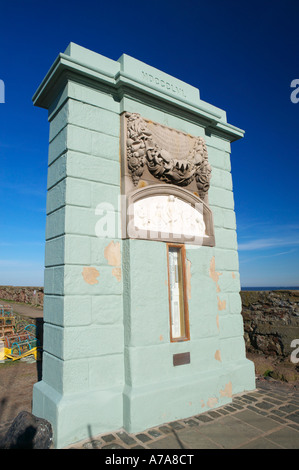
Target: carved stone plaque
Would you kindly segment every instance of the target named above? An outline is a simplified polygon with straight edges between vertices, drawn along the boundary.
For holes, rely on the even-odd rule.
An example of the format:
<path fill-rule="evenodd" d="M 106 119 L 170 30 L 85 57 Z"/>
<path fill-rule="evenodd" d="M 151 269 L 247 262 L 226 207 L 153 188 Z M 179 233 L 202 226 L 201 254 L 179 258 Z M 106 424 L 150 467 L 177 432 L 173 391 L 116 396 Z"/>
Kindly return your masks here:
<path fill-rule="evenodd" d="M 122 207 L 122 229 L 123 237 L 147 239 L 202 245 L 214 246 L 214 231 L 211 211 L 208 206 L 208 192 L 210 185 L 211 171 L 206 144 L 202 137 L 195 137 L 144 118 L 140 114 L 124 112 L 122 116 L 122 193 L 125 197 L 125 202 Z"/>
<path fill-rule="evenodd" d="M 205 140 L 201 137 L 193 137 L 184 133 L 145 119 L 136 113 L 125 113 L 126 123 L 125 129 L 126 135 L 126 156 L 127 164 L 134 186 L 137 187 L 140 180 L 144 175 L 146 168 L 152 177 L 159 181 L 184 187 L 189 186 L 193 181 L 196 182 L 196 186 L 199 197 L 204 200 L 210 185 L 211 171 L 211 167 L 208 161 L 208 155 Z"/>

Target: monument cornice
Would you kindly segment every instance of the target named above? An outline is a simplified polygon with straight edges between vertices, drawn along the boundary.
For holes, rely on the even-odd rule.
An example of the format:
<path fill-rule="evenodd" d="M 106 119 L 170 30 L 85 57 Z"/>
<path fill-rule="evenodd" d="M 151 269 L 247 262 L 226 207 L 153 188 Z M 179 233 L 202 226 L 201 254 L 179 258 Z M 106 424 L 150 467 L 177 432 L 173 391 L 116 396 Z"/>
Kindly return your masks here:
<path fill-rule="evenodd" d="M 69 79 L 73 79 L 80 82 L 87 83 L 91 86 L 113 94 L 120 101 L 125 97 L 140 101 L 146 100 L 155 107 L 183 117 L 190 121 L 197 122 L 204 127 L 210 134 L 214 134 L 222 138 L 231 142 L 239 139 L 244 136 L 244 131 L 224 121 L 219 113 L 207 109 L 202 105 L 202 101 L 198 98 L 199 104 L 192 103 L 183 97 L 177 97 L 173 96 L 166 90 L 161 91 L 149 83 L 143 83 L 131 74 L 121 70 L 115 73 L 111 72 L 81 61 L 64 53 L 60 53 L 53 64 L 32 98 L 34 105 L 44 108 L 49 109 L 50 104 L 64 87 Z"/>

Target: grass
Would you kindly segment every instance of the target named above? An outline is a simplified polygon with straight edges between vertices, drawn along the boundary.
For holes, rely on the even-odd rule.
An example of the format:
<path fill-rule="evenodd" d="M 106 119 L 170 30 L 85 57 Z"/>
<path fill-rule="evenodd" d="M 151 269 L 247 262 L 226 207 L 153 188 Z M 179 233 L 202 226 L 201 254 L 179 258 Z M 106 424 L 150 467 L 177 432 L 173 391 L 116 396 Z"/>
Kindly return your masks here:
<path fill-rule="evenodd" d="M 274 371 L 269 369 L 267 369 L 263 374 L 264 377 L 272 377 Z"/>

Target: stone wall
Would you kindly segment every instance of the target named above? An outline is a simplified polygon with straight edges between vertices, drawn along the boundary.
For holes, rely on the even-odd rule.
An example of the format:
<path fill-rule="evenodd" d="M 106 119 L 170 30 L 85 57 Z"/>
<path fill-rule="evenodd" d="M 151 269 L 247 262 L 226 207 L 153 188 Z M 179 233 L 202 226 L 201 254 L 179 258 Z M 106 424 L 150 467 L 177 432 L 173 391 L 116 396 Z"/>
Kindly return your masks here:
<path fill-rule="evenodd" d="M 43 298 L 44 294 L 43 291 L 43 287 L 36 287 L 26 286 L 22 287 L 16 286 L 0 286 L 0 304 L 2 300 L 7 300 L 16 302 L 20 302 L 39 306 L 43 306 Z"/>
<path fill-rule="evenodd" d="M 252 353 L 256 352 L 264 354 L 266 356 L 272 356 L 288 360 L 293 349 L 291 345 L 292 340 L 299 338 L 299 291 L 280 290 L 280 291 L 241 291 L 242 305 L 242 313 L 244 321 L 244 333 L 247 351 Z"/>

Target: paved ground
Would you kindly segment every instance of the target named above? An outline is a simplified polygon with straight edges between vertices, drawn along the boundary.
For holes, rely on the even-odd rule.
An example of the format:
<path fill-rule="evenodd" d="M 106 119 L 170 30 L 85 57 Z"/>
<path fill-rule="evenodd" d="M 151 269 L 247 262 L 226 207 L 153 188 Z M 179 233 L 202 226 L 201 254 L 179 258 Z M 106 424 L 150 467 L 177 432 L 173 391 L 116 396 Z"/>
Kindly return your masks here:
<path fill-rule="evenodd" d="M 299 449 L 299 391 L 291 387 L 274 381 L 261 379 L 257 381 L 257 387 L 255 391 L 234 396 L 232 404 L 183 420 L 177 421 L 153 428 L 137 434 L 129 434 L 122 430 L 93 437 L 67 447 L 75 449 L 204 449 Z"/>

